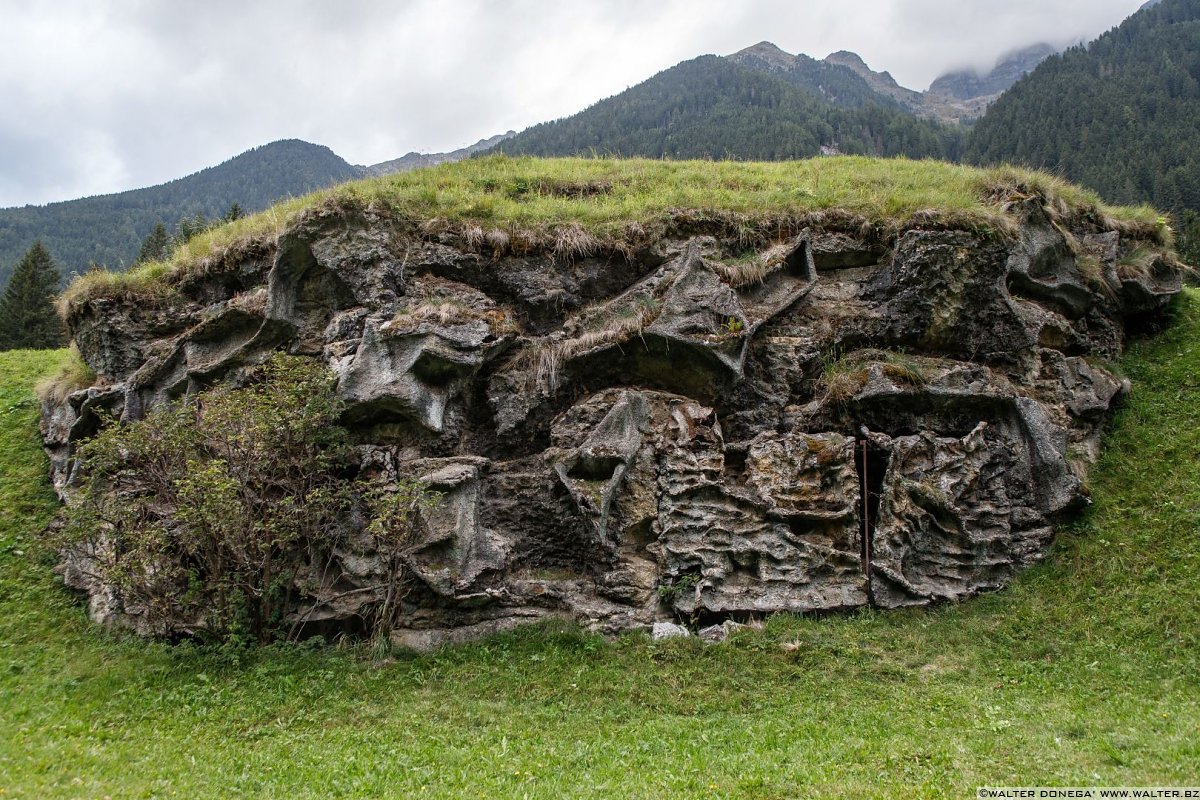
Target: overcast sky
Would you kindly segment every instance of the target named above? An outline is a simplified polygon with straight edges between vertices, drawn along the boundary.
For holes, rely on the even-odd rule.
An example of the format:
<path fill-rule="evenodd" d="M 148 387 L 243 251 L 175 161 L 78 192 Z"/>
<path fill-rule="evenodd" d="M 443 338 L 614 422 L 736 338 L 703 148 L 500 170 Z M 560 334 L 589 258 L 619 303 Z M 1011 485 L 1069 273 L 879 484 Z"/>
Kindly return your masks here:
<path fill-rule="evenodd" d="M 213 165 L 254 146 L 289 137 L 327 145 L 351 163 L 371 164 L 405 154 L 455 149 L 496 133 L 571 114 L 683 60 L 706 53 L 727 54 L 763 40 L 820 58 L 835 50 L 854 50 L 875 70 L 889 70 L 902 85 L 921 90 L 946 70 L 969 65 L 987 69 L 1005 51 L 1041 41 L 1063 44 L 1095 37 L 1137 9 L 1143 0 L 482 0 L 201 0 L 0 0 L 0 207 L 41 203 L 152 185 Z"/>

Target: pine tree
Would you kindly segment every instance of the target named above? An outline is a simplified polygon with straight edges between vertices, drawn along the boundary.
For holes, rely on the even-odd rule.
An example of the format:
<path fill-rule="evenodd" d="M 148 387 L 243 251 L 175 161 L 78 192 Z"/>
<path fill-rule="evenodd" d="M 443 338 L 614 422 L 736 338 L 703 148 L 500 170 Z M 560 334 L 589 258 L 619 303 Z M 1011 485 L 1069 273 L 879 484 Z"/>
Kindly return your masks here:
<path fill-rule="evenodd" d="M 163 223 L 159 222 L 143 242 L 136 259 L 134 265 L 164 260 L 167 255 L 170 243 L 170 237 Z"/>
<path fill-rule="evenodd" d="M 181 246 L 210 228 L 212 224 L 207 218 L 203 211 L 199 211 L 191 217 L 184 216 L 178 223 L 173 242 L 174 246 Z"/>
<path fill-rule="evenodd" d="M 0 350 L 23 348 L 39 349 L 61 347 L 65 342 L 65 333 L 54 309 L 53 300 L 62 276 L 46 248 L 39 239 L 27 251 L 15 268 L 0 300 Z"/>

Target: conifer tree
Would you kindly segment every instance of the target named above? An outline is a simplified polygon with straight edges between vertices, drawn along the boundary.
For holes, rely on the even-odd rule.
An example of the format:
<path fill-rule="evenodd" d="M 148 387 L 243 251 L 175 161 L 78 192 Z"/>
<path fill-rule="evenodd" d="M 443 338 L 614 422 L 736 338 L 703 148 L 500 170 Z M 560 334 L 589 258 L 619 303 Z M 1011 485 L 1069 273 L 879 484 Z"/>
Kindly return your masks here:
<path fill-rule="evenodd" d="M 170 241 L 170 237 L 163 223 L 159 222 L 143 242 L 136 259 L 134 265 L 164 260 L 168 252 Z"/>
<path fill-rule="evenodd" d="M 46 247 L 38 240 L 27 251 L 15 268 L 0 300 L 0 350 L 23 348 L 39 349 L 61 347 L 65 342 L 65 333 L 54 309 L 54 297 L 58 289 L 61 275 Z"/>
<path fill-rule="evenodd" d="M 195 215 L 188 217 L 186 216 L 179 220 L 173 242 L 174 246 L 181 246 L 210 228 L 212 224 L 207 218 L 203 211 L 198 211 Z"/>

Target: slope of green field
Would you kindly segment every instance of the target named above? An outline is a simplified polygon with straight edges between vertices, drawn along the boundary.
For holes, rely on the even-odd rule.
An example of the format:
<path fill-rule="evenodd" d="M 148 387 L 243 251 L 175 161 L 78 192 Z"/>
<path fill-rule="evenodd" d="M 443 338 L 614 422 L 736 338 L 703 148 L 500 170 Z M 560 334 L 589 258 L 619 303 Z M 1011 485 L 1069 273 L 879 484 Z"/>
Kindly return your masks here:
<path fill-rule="evenodd" d="M 0 353 L 0 797 L 647 797 L 965 797 L 979 784 L 1140 785 L 1195 784 L 1200 773 L 1200 329 L 1200 294 L 1192 289 L 1179 303 L 1174 324 L 1162 337 L 1133 345 L 1122 366 L 1134 381 L 1134 396 L 1118 417 L 1092 481 L 1095 504 L 1081 522 L 1062 532 L 1050 562 L 1029 572 L 1006 591 L 929 611 L 870 613 L 814 619 L 781 616 L 718 647 L 629 636 L 611 642 L 564 627 L 536 627 L 428 656 L 302 645 L 237 651 L 146 643 L 95 628 L 50 572 L 52 560 L 38 545 L 39 532 L 55 510 L 38 447 L 32 384 L 61 358 L 60 353 Z"/>

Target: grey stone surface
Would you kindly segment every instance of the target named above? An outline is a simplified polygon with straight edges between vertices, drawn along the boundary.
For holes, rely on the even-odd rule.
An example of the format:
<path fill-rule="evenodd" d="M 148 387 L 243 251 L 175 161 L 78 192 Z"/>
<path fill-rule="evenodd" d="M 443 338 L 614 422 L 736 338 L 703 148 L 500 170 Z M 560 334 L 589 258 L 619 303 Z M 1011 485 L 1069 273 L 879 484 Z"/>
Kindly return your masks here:
<path fill-rule="evenodd" d="M 669 622 L 654 622 L 651 628 L 651 639 L 658 640 L 673 638 L 685 638 L 691 635 L 689 629 L 681 625 Z"/>
<path fill-rule="evenodd" d="M 737 622 L 775 612 L 922 605 L 1001 587 L 1047 552 L 1055 526 L 1083 505 L 1082 485 L 1110 410 L 1130 388 L 1102 366 L 1121 351 L 1126 324 L 1159 313 L 1179 286 L 1178 268 L 1165 254 L 1132 271 L 1121 260 L 1149 245 L 1085 219 L 1070 227 L 1032 199 L 1014 205 L 1015 233 L 991 236 L 941 225 L 880 234 L 854 218 L 768 245 L 747 260 L 744 242 L 707 234 L 666 235 L 631 253 L 567 260 L 545 252 L 489 257 L 456 241 L 365 215 L 315 215 L 284 232 L 268 256 L 258 249 L 190 278 L 158 306 L 108 299 L 83 304 L 68 322 L 97 383 L 44 407 L 43 432 L 55 486 L 64 497 L 73 491 L 75 447 L 110 415 L 132 421 L 154 406 L 221 381 L 235 381 L 277 349 L 322 360 L 335 373 L 357 454 L 353 469 L 379 483 L 421 478 L 441 492 L 439 504 L 420 511 L 419 536 L 397 554 L 379 553 L 361 510 L 345 520 L 347 545 L 304 575 L 312 593 L 294 599 L 291 619 L 351 629 L 391 556 L 399 555 L 416 579 L 394 639 L 424 649 L 546 618 L 570 618 L 603 633 L 640 629 L 688 633 L 676 620 L 688 620 L 706 640 L 721 640 Z M 64 580 L 88 594 L 94 618 L 139 629 L 139 610 L 121 604 L 119 593 L 88 578 L 87 552 L 64 555 Z"/>

